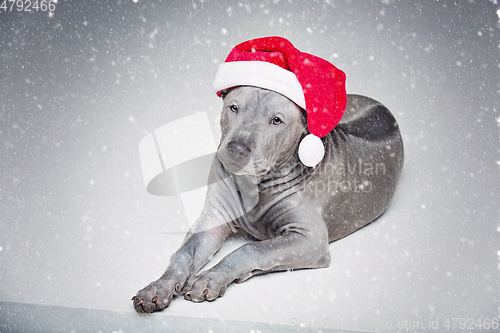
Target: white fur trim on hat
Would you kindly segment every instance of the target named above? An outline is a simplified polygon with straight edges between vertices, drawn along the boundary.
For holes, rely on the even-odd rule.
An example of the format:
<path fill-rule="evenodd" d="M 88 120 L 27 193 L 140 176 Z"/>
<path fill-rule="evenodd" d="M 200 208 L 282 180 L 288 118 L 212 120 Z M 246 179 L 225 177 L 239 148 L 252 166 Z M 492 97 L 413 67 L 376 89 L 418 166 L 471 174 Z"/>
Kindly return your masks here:
<path fill-rule="evenodd" d="M 216 92 L 233 87 L 243 85 L 254 86 L 275 91 L 285 96 L 302 108 L 306 109 L 305 97 L 300 83 L 294 73 L 274 64 L 262 61 L 237 61 L 233 62 L 227 62 L 220 64 L 213 83 L 213 87 Z"/>

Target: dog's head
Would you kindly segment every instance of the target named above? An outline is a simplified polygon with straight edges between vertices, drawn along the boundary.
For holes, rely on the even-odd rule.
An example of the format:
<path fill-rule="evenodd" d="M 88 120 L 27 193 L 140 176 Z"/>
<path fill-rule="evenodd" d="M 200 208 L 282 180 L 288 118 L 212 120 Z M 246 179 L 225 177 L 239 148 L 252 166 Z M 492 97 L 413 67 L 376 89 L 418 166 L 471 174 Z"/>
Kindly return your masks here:
<path fill-rule="evenodd" d="M 276 166 L 293 162 L 297 155 L 297 151 L 300 140 L 306 134 L 306 117 L 302 109 L 286 97 L 273 91 L 249 86 L 239 86 L 223 92 L 223 107 L 221 117 L 221 126 L 222 136 L 217 154 L 219 159 L 226 169 L 235 174 L 246 174 L 262 176 Z"/>

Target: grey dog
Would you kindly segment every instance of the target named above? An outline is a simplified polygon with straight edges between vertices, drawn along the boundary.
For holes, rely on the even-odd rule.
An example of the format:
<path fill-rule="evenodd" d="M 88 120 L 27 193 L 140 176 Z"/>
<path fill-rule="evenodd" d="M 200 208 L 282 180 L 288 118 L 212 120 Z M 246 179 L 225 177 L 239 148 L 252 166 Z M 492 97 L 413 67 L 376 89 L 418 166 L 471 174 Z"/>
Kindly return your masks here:
<path fill-rule="evenodd" d="M 344 237 L 373 221 L 386 210 L 394 193 L 403 165 L 403 143 L 397 122 L 388 109 L 375 100 L 357 95 L 347 95 L 347 107 L 341 121 L 323 140 L 326 152 L 320 164 L 313 168 L 302 165 L 297 157 L 297 148 L 301 139 L 308 133 L 306 115 L 303 110 L 287 98 L 273 91 L 247 86 L 239 86 L 224 92 L 221 120 L 222 137 L 210 172 L 208 192 L 202 214 L 189 231 L 180 249 L 172 255 L 168 267 L 163 275 L 140 291 L 132 298 L 136 311 L 148 313 L 167 307 L 175 295 L 182 293 L 186 299 L 197 302 L 214 300 L 224 294 L 228 285 L 233 282 L 242 282 L 255 275 L 286 270 L 327 267 L 330 263 L 329 243 Z M 225 257 L 213 268 L 197 273 L 220 248 L 229 235 L 242 230 L 257 240 L 242 246 Z"/>

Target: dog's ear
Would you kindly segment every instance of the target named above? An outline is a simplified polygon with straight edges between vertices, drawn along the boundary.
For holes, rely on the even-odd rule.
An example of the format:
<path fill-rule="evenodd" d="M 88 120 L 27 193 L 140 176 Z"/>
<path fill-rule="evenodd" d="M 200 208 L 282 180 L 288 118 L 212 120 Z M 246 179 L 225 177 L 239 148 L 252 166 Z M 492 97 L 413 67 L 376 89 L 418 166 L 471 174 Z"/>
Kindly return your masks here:
<path fill-rule="evenodd" d="M 229 93 L 230 89 L 226 89 L 222 91 L 221 94 L 221 98 L 224 100 L 228 93 Z"/>
<path fill-rule="evenodd" d="M 307 112 L 306 110 L 301 108 L 301 119 L 304 124 L 307 124 Z"/>

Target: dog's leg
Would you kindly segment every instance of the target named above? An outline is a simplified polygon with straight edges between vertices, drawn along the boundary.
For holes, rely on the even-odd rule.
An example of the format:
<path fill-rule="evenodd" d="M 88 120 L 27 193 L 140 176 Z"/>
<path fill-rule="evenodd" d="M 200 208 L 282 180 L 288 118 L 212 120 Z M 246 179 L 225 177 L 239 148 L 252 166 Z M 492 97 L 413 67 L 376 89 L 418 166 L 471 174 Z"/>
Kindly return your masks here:
<path fill-rule="evenodd" d="M 174 296 L 180 293 L 187 279 L 197 272 L 220 248 L 224 241 L 232 231 L 227 224 L 221 224 L 213 218 L 202 216 L 189 231 L 180 249 L 172 255 L 168 267 L 163 275 L 158 279 L 139 291 L 132 299 L 137 312 L 144 313 L 148 313 L 162 309 L 168 306 L 172 300 Z"/>
<path fill-rule="evenodd" d="M 330 262 L 330 257 L 326 225 L 318 212 L 310 208 L 305 209 L 298 207 L 277 218 L 289 221 L 276 221 L 281 226 L 276 230 L 277 238 L 246 244 L 225 257 L 215 266 L 189 279 L 183 291 L 186 299 L 198 302 L 206 300 L 213 300 L 223 295 L 228 284 L 232 282 L 242 282 L 255 275 L 269 272 L 293 269 L 327 267 Z"/>

